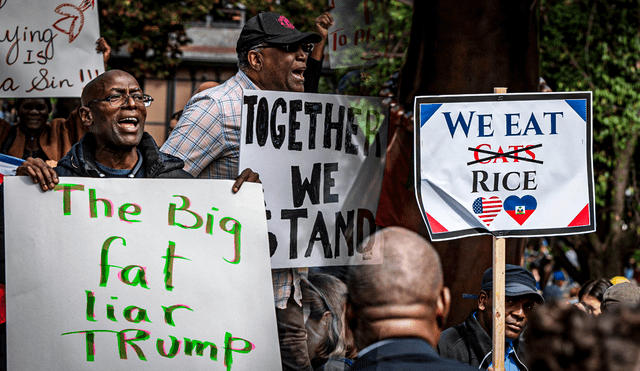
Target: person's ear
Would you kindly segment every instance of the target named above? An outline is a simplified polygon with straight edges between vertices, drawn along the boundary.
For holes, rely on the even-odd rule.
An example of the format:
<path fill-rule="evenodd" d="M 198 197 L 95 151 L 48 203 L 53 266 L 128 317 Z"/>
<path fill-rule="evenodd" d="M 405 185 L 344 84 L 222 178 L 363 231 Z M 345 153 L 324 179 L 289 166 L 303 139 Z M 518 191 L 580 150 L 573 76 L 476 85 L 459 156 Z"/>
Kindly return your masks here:
<path fill-rule="evenodd" d="M 79 114 L 84 126 L 89 127 L 92 125 L 93 119 L 91 111 L 88 107 L 83 106 L 79 108 Z"/>
<path fill-rule="evenodd" d="M 321 321 L 322 322 L 324 327 L 328 329 L 331 323 L 332 319 L 332 315 L 330 311 L 325 311 L 322 316 Z"/>
<path fill-rule="evenodd" d="M 442 289 L 436 303 L 436 319 L 439 330 L 443 330 L 449 313 L 450 308 L 451 300 L 450 290 L 445 285 Z"/>
<path fill-rule="evenodd" d="M 484 311 L 486 308 L 487 301 L 488 297 L 486 292 L 484 291 L 480 291 L 480 292 L 478 295 L 478 309 L 482 311 Z"/>
<path fill-rule="evenodd" d="M 257 71 L 261 71 L 263 68 L 263 58 L 262 53 L 254 50 L 250 50 L 252 51 L 249 51 L 247 56 L 249 65 L 250 65 L 253 70 Z"/>

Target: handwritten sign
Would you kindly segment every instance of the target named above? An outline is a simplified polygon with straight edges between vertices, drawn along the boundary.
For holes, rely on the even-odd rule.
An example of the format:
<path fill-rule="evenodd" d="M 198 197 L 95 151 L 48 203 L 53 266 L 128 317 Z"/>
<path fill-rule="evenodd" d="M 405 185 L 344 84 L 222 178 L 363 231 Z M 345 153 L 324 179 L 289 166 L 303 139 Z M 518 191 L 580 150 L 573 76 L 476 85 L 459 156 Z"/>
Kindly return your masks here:
<path fill-rule="evenodd" d="M 67 2 L 59 0 L 44 1 L 38 0 L 0 0 L 0 97 L 79 97 L 84 86 L 93 78 L 104 71 L 102 55 L 95 52 L 95 42 L 99 38 L 98 7 L 96 0 L 71 0 Z"/>
<path fill-rule="evenodd" d="M 331 12 L 335 24 L 329 30 L 329 48 L 330 68 L 334 69 L 346 67 L 370 66 L 375 64 L 377 59 L 385 56 L 387 39 L 388 15 L 383 8 L 384 1 L 378 0 L 330 0 L 330 5 L 334 6 Z"/>
<path fill-rule="evenodd" d="M 574 93 L 508 94 L 416 97 L 415 104 L 416 140 L 416 185 L 418 200 L 433 240 L 441 240 L 481 234 L 492 234 L 498 237 L 516 237 L 575 234 L 595 231 L 595 202 L 592 163 L 591 91 Z"/>
<path fill-rule="evenodd" d="M 262 187 L 258 184 L 245 184 L 237 195 L 231 193 L 232 181 L 195 180 L 62 178 L 55 191 L 43 192 L 26 177 L 5 177 L 8 363 L 10 370 L 112 370 L 116 369 L 155 370 L 281 370 L 268 250 L 268 240 Z"/>
<path fill-rule="evenodd" d="M 273 268 L 358 264 L 380 262 L 374 251 L 357 248 L 360 242 L 375 231 L 375 218 L 384 170 L 388 129 L 388 114 L 383 111 L 380 98 L 244 90 L 240 155 L 240 169 L 250 168 L 259 173 L 265 189 Z"/>

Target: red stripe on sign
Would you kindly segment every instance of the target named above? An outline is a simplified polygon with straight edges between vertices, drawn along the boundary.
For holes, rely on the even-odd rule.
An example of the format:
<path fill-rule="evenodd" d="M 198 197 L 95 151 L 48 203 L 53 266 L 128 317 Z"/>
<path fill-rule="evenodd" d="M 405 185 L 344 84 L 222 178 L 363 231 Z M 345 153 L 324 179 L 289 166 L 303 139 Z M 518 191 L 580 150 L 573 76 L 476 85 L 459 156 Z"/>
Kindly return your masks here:
<path fill-rule="evenodd" d="M 0 285 L 0 324 L 5 323 L 6 321 L 6 296 L 5 285 L 1 284 Z"/>
<path fill-rule="evenodd" d="M 568 226 L 568 227 L 572 227 L 589 225 L 590 218 L 589 217 L 589 204 L 587 204 Z"/>
<path fill-rule="evenodd" d="M 445 228 L 437 221 L 427 213 L 426 213 L 432 233 L 438 233 L 447 232 L 449 231 Z"/>

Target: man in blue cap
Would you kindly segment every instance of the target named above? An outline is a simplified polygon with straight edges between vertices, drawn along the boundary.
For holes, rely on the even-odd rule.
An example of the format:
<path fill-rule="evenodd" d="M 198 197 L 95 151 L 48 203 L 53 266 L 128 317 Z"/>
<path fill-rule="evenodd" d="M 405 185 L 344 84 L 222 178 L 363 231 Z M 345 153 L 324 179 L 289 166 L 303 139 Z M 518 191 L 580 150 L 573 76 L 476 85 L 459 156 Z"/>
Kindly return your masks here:
<path fill-rule="evenodd" d="M 464 323 L 445 330 L 442 334 L 438 346 L 438 353 L 443 357 L 453 359 L 481 368 L 492 367 L 493 304 L 492 300 L 493 278 L 493 271 L 490 267 L 483 275 L 480 292 L 478 296 L 478 308 L 470 313 Z M 523 362 L 524 346 L 520 337 L 528 322 L 534 305 L 544 303 L 543 297 L 537 292 L 535 278 L 530 272 L 519 266 L 506 264 L 505 271 L 505 371 L 528 370 Z"/>

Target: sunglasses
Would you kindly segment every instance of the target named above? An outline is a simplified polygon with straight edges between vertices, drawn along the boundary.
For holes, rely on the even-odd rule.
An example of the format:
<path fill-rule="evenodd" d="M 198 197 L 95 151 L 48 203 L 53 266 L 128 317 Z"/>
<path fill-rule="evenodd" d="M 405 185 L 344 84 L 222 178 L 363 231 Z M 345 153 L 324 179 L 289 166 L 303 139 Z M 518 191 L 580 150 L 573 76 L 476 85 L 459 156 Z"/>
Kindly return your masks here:
<path fill-rule="evenodd" d="M 310 43 L 294 43 L 292 44 L 274 44 L 262 45 L 255 48 L 278 48 L 288 53 L 297 52 L 300 47 L 304 53 L 309 53 L 314 49 L 314 44 Z"/>

